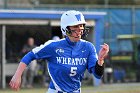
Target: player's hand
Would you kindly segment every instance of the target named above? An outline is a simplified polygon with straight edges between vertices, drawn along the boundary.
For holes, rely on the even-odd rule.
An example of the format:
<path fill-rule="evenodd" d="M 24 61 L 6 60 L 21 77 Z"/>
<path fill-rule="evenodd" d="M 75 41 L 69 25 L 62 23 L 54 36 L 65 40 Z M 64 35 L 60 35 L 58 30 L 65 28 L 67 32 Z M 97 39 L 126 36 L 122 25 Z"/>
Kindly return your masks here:
<path fill-rule="evenodd" d="M 20 89 L 21 81 L 21 76 L 15 75 L 14 75 L 11 80 L 9 84 L 9 85 L 11 88 L 12 89 L 18 91 Z"/>
<path fill-rule="evenodd" d="M 104 64 L 103 63 L 104 58 L 106 57 L 109 51 L 109 45 L 105 43 L 102 45 L 101 44 L 101 49 L 100 49 L 98 58 L 99 62 L 100 65 Z"/>

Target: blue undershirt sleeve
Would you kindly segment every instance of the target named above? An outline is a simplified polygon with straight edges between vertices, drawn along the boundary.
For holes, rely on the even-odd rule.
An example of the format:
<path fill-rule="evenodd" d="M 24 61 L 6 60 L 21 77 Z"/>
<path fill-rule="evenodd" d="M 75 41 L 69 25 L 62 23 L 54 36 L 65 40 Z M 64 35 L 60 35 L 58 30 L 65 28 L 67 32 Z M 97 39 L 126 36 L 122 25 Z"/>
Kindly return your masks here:
<path fill-rule="evenodd" d="M 35 59 L 35 56 L 33 52 L 31 51 L 27 53 L 21 60 L 21 62 L 26 63 L 24 64 L 28 65 L 32 62 L 31 61 Z"/>

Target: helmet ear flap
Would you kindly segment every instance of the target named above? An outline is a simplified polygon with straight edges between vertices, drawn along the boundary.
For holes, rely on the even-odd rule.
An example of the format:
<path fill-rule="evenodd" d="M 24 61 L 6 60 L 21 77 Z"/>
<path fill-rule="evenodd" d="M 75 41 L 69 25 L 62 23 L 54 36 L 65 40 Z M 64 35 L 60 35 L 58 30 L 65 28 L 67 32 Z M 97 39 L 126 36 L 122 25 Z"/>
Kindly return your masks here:
<path fill-rule="evenodd" d="M 67 28 L 66 26 L 66 35 L 69 35 L 67 36 L 71 35 L 72 32 L 71 31 L 68 26 Z"/>

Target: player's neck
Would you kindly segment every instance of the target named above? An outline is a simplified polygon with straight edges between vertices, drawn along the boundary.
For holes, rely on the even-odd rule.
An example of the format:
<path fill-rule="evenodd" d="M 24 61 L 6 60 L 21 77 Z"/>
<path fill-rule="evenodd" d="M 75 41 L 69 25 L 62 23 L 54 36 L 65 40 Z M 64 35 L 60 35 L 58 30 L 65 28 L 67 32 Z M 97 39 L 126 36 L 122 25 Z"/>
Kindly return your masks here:
<path fill-rule="evenodd" d="M 81 39 L 80 38 L 76 38 L 71 36 L 67 37 L 69 38 L 71 42 L 77 42 Z"/>

